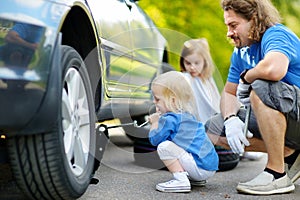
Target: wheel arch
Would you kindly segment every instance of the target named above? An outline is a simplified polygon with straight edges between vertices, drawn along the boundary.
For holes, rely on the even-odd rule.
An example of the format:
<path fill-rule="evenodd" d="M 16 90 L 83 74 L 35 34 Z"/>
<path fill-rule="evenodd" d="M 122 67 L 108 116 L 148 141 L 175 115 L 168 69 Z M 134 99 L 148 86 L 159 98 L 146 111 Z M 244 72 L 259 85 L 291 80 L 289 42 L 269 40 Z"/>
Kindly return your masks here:
<path fill-rule="evenodd" d="M 99 44 L 98 35 L 92 16 L 90 16 L 89 12 L 85 10 L 81 7 L 75 4 L 71 9 L 66 16 L 61 26 L 60 32 L 62 33 L 62 45 L 67 45 L 73 47 L 80 55 L 85 62 L 88 72 L 90 81 L 91 81 L 92 90 L 94 98 L 95 108 L 98 109 L 101 103 L 102 97 L 102 82 L 101 78 L 102 72 L 101 63 L 103 63 L 99 60 L 101 56 L 98 49 Z"/>

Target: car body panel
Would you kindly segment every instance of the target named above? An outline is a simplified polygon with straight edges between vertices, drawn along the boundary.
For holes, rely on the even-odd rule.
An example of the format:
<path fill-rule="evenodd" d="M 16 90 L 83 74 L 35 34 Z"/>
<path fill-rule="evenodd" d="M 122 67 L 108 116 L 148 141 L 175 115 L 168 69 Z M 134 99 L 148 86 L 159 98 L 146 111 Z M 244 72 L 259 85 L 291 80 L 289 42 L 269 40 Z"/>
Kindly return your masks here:
<path fill-rule="evenodd" d="M 105 74 L 104 85 L 108 87 L 106 87 L 106 95 L 110 97 L 124 97 L 128 96 L 129 90 L 129 78 L 128 73 L 131 69 L 132 54 L 131 49 L 132 49 L 131 34 L 129 24 L 130 11 L 126 4 L 122 1 L 111 1 L 108 5 L 105 0 L 89 0 L 88 3 L 95 20 L 96 25 L 101 35 L 101 46 L 104 50 L 105 63 Z M 117 13 L 120 15 L 111 15 L 112 10 Z M 106 6 L 102 6 L 106 4 Z"/>
<path fill-rule="evenodd" d="M 113 1 L 106 6 L 102 6 L 107 2 L 104 0 L 89 0 L 88 2 L 92 12 L 93 12 L 97 26 L 101 34 L 102 47 L 105 51 L 104 55 L 106 62 L 106 74 L 105 85 L 107 86 L 106 95 L 112 98 L 130 97 L 140 89 L 144 95 L 140 93 L 139 97 L 149 98 L 150 93 L 145 95 L 149 88 L 150 87 L 142 88 L 135 86 L 147 83 L 152 80 L 161 64 L 164 47 L 166 42 L 153 23 L 136 4 L 127 0 Z M 122 13 L 122 17 L 110 15 L 111 10 Z M 105 16 L 111 16 L 108 18 Z"/>
<path fill-rule="evenodd" d="M 69 8 L 58 4 L 53 5 L 52 3 L 44 1 L 30 1 L 24 4 L 19 1 L 9 1 L 9 3 L 4 3 L 0 8 L 1 30 L 1 44 L 2 58 L 0 64 L 0 106 L 2 111 L 0 115 L 0 128 L 10 132 L 21 131 L 41 110 L 43 103 L 51 102 L 51 100 L 43 100 L 47 95 L 48 84 L 51 72 L 51 66 L 54 62 L 52 60 L 54 53 L 54 48 L 58 39 L 58 29 L 62 13 L 59 17 L 58 13 L 66 12 Z M 30 28 L 32 32 L 34 26 L 39 33 L 41 31 L 39 41 L 35 41 L 37 47 L 33 50 L 16 43 L 5 42 L 4 38 L 15 24 L 20 24 Z M 16 52 L 21 51 L 21 59 Z M 47 120 L 46 116 L 42 117 Z M 31 127 L 29 130 L 32 131 Z M 39 130 L 37 125 L 37 130 Z"/>
<path fill-rule="evenodd" d="M 0 147 L 0 160 L 10 164 L 16 183 L 29 198 L 36 199 L 43 197 L 47 199 L 74 199 L 80 197 L 86 190 L 95 172 L 98 168 L 107 142 L 108 133 L 103 132 L 95 123 L 114 118 L 132 118 L 147 115 L 153 103 L 150 87 L 151 81 L 159 74 L 167 61 L 167 43 L 153 23 L 138 6 L 135 0 L 1 0 L 0 15 L 0 135 L 5 144 Z"/>
<path fill-rule="evenodd" d="M 88 58 L 92 58 L 91 64 L 87 66 L 95 99 L 95 107 L 99 121 L 127 115 L 136 115 L 144 113 L 151 99 L 150 83 L 159 72 L 163 62 L 168 62 L 163 60 L 167 45 L 166 41 L 152 22 L 138 6 L 135 1 L 125 0 L 30 0 L 26 1 L 12 0 L 2 0 L 0 11 L 0 46 L 5 44 L 4 37 L 16 22 L 39 26 L 43 33 L 40 42 L 25 67 L 11 67 L 2 60 L 0 64 L 0 111 L 0 131 L 11 136 L 18 134 L 33 134 L 47 131 L 57 119 L 58 105 L 59 100 L 56 95 L 61 87 L 58 83 L 59 59 L 60 53 L 55 46 L 62 44 L 71 46 L 79 52 L 83 59 L 89 63 Z M 15 89 L 8 89 L 7 82 L 26 83 L 26 87 L 19 91 Z"/>

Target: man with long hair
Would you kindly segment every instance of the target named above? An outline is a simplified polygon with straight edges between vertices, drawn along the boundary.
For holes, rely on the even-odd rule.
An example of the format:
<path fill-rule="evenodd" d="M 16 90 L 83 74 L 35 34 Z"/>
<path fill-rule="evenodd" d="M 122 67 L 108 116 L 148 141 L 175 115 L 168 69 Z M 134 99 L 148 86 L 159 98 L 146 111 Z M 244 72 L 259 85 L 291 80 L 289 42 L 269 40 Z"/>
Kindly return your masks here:
<path fill-rule="evenodd" d="M 259 151 L 268 153 L 268 159 L 264 171 L 251 181 L 238 184 L 237 191 L 245 193 L 263 195 L 293 192 L 295 188 L 294 183 L 300 176 L 300 158 L 299 154 L 300 142 L 300 40 L 292 31 L 280 23 L 281 19 L 279 13 L 269 0 L 222 0 L 221 5 L 224 12 L 224 21 L 228 29 L 227 37 L 231 39 L 235 47 L 231 59 L 231 63 L 227 80 L 221 98 L 220 114 L 210 119 L 206 124 L 206 129 L 210 138 L 214 144 L 229 147 L 236 153 L 242 154 L 246 145 L 245 151 Z M 244 108 L 250 106 L 252 111 L 249 118 L 248 134 L 244 134 L 244 124 L 246 112 Z"/>

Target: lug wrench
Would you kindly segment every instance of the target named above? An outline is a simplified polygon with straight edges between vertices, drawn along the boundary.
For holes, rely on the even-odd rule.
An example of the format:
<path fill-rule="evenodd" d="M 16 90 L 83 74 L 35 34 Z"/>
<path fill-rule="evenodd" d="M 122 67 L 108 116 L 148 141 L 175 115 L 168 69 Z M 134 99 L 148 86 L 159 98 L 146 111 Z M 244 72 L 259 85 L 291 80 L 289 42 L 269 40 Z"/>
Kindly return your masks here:
<path fill-rule="evenodd" d="M 245 122 L 244 131 L 245 132 L 243 132 L 245 137 L 247 138 L 248 127 L 249 125 L 251 110 L 251 105 L 249 105 L 246 110 Z M 244 149 L 245 147 L 245 145 L 243 144 Z"/>
<path fill-rule="evenodd" d="M 136 120 L 132 121 L 134 122 L 121 124 L 111 126 L 107 126 L 104 128 L 108 129 L 117 128 L 127 126 L 134 126 L 136 128 L 140 128 L 148 124 L 149 122 L 148 120 L 143 123 L 139 125 L 138 125 Z M 103 128 L 105 127 L 102 127 L 102 131 L 104 131 Z"/>
<path fill-rule="evenodd" d="M 251 110 L 251 106 L 250 104 L 247 108 L 246 113 L 245 120 L 244 135 L 247 137 L 248 128 L 250 119 Z"/>
<path fill-rule="evenodd" d="M 148 120 L 143 123 L 139 125 L 138 125 L 136 120 L 134 120 L 134 121 L 130 123 L 126 123 L 112 126 L 107 126 L 107 129 L 116 128 L 127 126 L 134 126 L 136 128 L 140 128 L 144 126 L 150 122 Z"/>

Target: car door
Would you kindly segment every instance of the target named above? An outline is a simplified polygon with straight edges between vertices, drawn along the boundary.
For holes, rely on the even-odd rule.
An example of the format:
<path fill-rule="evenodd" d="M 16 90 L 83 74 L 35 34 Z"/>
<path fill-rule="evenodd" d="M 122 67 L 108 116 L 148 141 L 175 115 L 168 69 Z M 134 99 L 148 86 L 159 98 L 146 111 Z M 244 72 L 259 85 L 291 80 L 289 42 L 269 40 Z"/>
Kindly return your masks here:
<path fill-rule="evenodd" d="M 101 45 L 100 43 L 103 54 L 101 55 L 104 68 L 103 77 L 106 96 L 110 98 L 117 97 L 126 97 L 130 96 L 130 92 L 131 90 L 129 86 L 130 73 L 132 62 L 132 49 L 131 36 L 129 24 L 130 14 L 130 8 L 126 4 L 124 0 L 89 0 L 87 1 L 95 19 L 97 28 L 99 32 Z"/>
<path fill-rule="evenodd" d="M 149 98 L 151 94 L 149 87 L 154 77 L 156 76 L 159 69 L 162 65 L 164 46 L 166 42 L 162 35 L 159 32 L 152 21 L 140 7 L 136 4 L 134 0 L 125 0 L 125 2 L 130 8 L 131 13 L 129 21 L 132 37 L 133 53 L 132 51 L 133 58 L 132 69 L 130 72 L 130 78 L 129 83 L 131 88 L 132 94 L 141 98 Z"/>

